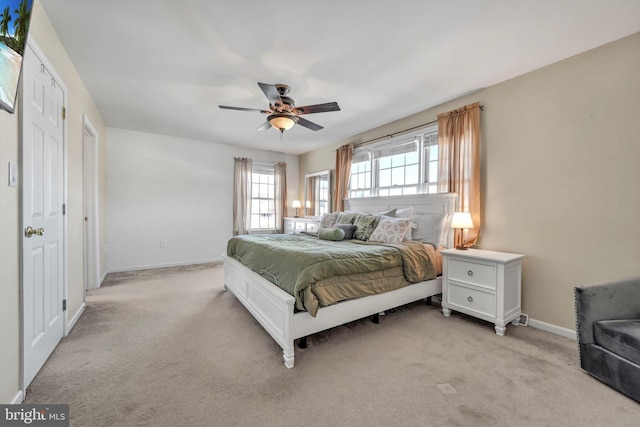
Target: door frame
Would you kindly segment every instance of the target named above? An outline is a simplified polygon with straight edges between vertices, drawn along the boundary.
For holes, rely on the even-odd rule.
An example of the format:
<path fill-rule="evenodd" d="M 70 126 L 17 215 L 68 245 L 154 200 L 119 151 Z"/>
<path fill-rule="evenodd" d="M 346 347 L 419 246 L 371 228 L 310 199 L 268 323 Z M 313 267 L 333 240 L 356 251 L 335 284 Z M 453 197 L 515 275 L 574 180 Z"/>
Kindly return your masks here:
<path fill-rule="evenodd" d="M 24 277 L 23 273 L 24 263 L 24 240 L 23 231 L 26 226 L 24 222 L 24 168 L 25 160 L 23 155 L 24 135 L 24 125 L 22 109 L 25 107 L 24 92 L 22 88 L 25 79 L 21 79 L 20 88 L 20 114 L 18 122 L 19 132 L 19 168 L 20 172 L 19 211 L 20 227 L 18 231 L 20 235 L 19 256 L 19 287 L 20 337 L 20 368 L 19 383 L 23 398 L 26 394 L 26 389 L 29 384 L 25 384 L 25 359 L 26 355 L 24 344 L 25 311 L 24 290 Z M 54 79 L 63 92 L 63 103 L 62 107 L 66 110 L 68 103 L 68 88 L 58 73 L 37 43 L 33 36 L 29 36 L 24 50 L 31 48 Z M 63 282 L 61 299 L 60 303 L 68 297 L 68 218 L 64 210 L 63 215 L 61 239 L 63 248 L 62 253 Z M 62 150 L 63 154 L 62 165 L 63 184 L 62 195 L 62 201 L 65 211 L 68 204 L 68 163 L 67 120 L 63 118 L 62 129 Z M 68 320 L 68 310 L 63 312 L 63 338 L 69 334 Z"/>
<path fill-rule="evenodd" d="M 83 195 L 84 199 L 83 206 L 83 217 L 89 219 L 84 221 L 84 282 L 85 300 L 87 290 L 99 288 L 100 284 L 99 235 L 99 219 L 98 180 L 99 134 L 85 113 L 83 115 Z"/>

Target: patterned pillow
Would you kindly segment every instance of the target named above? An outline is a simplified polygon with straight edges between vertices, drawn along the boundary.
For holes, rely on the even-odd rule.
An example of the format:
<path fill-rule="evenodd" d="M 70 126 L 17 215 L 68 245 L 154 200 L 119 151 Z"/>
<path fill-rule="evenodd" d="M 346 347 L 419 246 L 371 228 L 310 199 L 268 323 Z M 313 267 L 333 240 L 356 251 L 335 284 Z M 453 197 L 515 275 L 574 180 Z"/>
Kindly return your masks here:
<path fill-rule="evenodd" d="M 332 212 L 334 213 L 330 213 L 323 215 L 320 225 L 321 228 L 332 228 L 336 222 L 337 219 L 340 213 L 341 212 Z"/>
<path fill-rule="evenodd" d="M 351 212 L 341 212 L 338 216 L 335 223 L 344 224 L 354 224 L 354 220 L 356 219 L 357 213 Z"/>
<path fill-rule="evenodd" d="M 370 236 L 369 241 L 389 243 L 398 243 L 402 242 L 405 235 L 410 228 L 412 223 L 411 218 L 400 218 L 382 217 L 378 225 Z"/>
<path fill-rule="evenodd" d="M 354 233 L 356 229 L 356 226 L 352 224 L 342 224 L 336 223 L 333 228 L 338 228 L 343 230 L 345 233 L 344 240 L 352 240 L 353 238 Z"/>
<path fill-rule="evenodd" d="M 357 226 L 353 237 L 358 240 L 367 241 L 377 226 L 381 216 L 358 213 L 353 224 Z"/>

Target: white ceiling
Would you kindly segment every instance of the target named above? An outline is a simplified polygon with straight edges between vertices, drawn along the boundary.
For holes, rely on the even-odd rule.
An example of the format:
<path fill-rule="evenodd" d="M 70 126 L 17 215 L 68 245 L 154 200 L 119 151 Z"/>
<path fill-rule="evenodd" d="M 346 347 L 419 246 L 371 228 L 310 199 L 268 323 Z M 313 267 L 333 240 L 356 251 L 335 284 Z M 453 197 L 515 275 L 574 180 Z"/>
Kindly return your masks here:
<path fill-rule="evenodd" d="M 351 136 L 533 70 L 639 31 L 640 27 L 640 0 L 205 0 L 40 0 L 68 53 L 108 126 L 113 127 L 299 154 Z M 268 102 L 256 82 L 288 84 L 298 106 L 337 101 L 342 111 L 303 116 L 326 128 L 317 132 L 298 126 L 286 132 L 281 142 L 278 130 L 255 131 L 267 118 L 258 112 L 219 110 L 218 104 L 254 108 L 267 108 Z"/>

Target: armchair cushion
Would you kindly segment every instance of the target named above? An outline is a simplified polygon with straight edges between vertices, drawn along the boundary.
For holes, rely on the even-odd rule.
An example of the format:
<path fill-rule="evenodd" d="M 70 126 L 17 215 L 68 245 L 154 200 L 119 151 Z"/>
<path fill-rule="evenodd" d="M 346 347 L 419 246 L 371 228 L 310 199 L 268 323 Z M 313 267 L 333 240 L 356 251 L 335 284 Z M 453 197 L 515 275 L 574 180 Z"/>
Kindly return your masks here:
<path fill-rule="evenodd" d="M 609 320 L 605 321 L 599 321 L 595 322 L 594 327 L 595 343 L 618 355 L 635 363 L 640 365 L 640 320 Z"/>

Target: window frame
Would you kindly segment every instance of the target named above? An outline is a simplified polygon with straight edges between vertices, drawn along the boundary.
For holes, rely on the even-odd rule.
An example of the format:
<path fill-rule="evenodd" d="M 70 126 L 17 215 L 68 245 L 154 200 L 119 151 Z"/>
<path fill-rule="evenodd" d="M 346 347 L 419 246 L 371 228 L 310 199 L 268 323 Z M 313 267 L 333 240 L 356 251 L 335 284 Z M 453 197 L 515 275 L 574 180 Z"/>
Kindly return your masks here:
<path fill-rule="evenodd" d="M 363 197 L 376 197 L 381 194 L 388 195 L 437 193 L 437 163 L 439 157 L 435 161 L 436 173 L 436 182 L 429 181 L 429 173 L 435 162 L 431 158 L 433 153 L 430 147 L 437 146 L 437 138 L 438 128 L 436 123 L 393 138 L 359 147 L 354 150 L 348 193 L 350 198 Z M 418 179 L 416 183 L 381 187 L 380 171 L 389 169 L 393 174 L 393 159 L 390 167 L 381 167 L 381 158 L 405 154 L 404 175 L 406 180 L 407 173 L 406 167 L 415 165 L 415 163 L 406 164 L 406 155 L 410 152 L 407 146 L 415 142 L 415 151 L 418 157 Z M 370 178 L 365 188 L 359 187 L 352 189 L 351 185 L 353 176 L 363 174 L 360 170 L 354 173 L 353 164 L 359 164 L 369 161 Z M 437 147 L 435 154 L 439 156 Z"/>
<path fill-rule="evenodd" d="M 251 202 L 250 223 L 249 232 L 258 232 L 256 233 L 273 232 L 276 230 L 275 217 L 275 166 L 272 164 L 255 162 L 252 164 L 251 181 Z M 256 184 L 259 186 L 266 185 L 272 188 L 267 190 L 267 195 L 272 194 L 272 197 L 261 197 L 259 191 L 257 196 L 253 190 Z M 253 227 L 254 215 L 264 216 L 268 216 L 267 221 L 267 227 L 260 227 L 262 219 L 258 217 L 258 223 L 259 227 Z M 253 179 L 257 176 L 271 176 L 270 182 L 265 183 L 260 181 L 257 182 Z M 268 212 L 261 212 L 260 207 L 263 201 L 267 201 L 268 208 Z M 257 211 L 255 210 L 257 205 Z"/>

